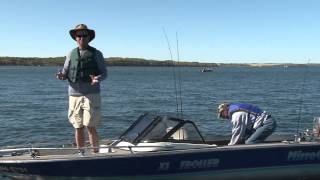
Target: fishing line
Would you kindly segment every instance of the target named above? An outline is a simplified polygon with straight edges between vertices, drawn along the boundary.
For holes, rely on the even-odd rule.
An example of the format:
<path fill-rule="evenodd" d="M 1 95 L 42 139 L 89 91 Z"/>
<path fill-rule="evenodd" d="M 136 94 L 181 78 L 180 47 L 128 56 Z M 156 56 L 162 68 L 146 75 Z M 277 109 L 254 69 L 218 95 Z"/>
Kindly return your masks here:
<path fill-rule="evenodd" d="M 302 86 L 300 92 L 300 104 L 299 108 L 298 121 L 296 133 L 298 136 L 299 131 L 301 127 L 301 117 L 302 109 L 304 102 L 304 95 L 305 91 L 304 93 L 305 88 L 306 78 L 308 72 L 309 62 L 310 64 L 310 60 L 309 58 L 308 62 L 305 67 L 304 71 Z"/>
<path fill-rule="evenodd" d="M 168 49 L 170 53 L 170 59 L 172 62 L 173 68 L 171 69 L 173 69 L 174 85 L 176 100 L 176 110 L 178 116 L 179 114 L 179 110 L 178 95 L 176 81 L 177 81 L 176 78 L 175 61 L 174 63 L 173 58 L 171 48 L 167 34 L 164 28 L 163 29 L 162 27 L 163 31 L 168 47 Z"/>

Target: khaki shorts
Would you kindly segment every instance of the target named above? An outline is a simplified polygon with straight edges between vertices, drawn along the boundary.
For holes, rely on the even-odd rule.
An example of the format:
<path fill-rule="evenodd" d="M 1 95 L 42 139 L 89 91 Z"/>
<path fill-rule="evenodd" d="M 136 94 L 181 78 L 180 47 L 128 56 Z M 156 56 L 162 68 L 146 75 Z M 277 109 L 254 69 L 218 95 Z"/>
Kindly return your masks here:
<path fill-rule="evenodd" d="M 94 127 L 100 124 L 101 120 L 101 99 L 100 94 L 88 94 L 90 95 L 82 96 L 69 96 L 69 106 L 68 117 L 70 122 L 73 126 L 75 128 L 81 128 L 84 126 L 90 127 Z"/>

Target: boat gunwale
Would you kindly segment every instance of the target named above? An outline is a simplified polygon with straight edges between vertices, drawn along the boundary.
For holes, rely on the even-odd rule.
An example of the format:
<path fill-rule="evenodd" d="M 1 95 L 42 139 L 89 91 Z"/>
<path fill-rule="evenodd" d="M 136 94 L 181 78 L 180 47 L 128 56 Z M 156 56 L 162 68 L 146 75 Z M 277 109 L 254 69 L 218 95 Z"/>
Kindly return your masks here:
<path fill-rule="evenodd" d="M 80 156 L 77 154 L 53 155 L 45 155 L 34 158 L 31 157 L 30 154 L 25 154 L 20 156 L 16 156 L 0 157 L 0 163 L 24 163 L 47 162 L 71 161 L 93 160 L 115 158 L 127 158 L 142 157 L 146 157 L 158 155 L 165 155 L 186 154 L 204 152 L 215 152 L 243 150 L 266 149 L 281 148 L 281 149 L 285 148 L 300 147 L 307 147 L 316 145 L 320 147 L 320 143 L 316 142 L 301 142 L 297 143 L 293 142 L 289 143 L 285 142 L 280 142 L 278 143 L 266 143 L 247 145 L 222 146 L 221 147 L 213 146 L 183 149 L 166 149 L 154 151 L 142 152 L 136 152 L 132 153 L 128 150 L 118 149 L 122 153 L 105 153 L 89 154 L 84 156 Z M 55 156 L 57 158 L 51 158 Z"/>

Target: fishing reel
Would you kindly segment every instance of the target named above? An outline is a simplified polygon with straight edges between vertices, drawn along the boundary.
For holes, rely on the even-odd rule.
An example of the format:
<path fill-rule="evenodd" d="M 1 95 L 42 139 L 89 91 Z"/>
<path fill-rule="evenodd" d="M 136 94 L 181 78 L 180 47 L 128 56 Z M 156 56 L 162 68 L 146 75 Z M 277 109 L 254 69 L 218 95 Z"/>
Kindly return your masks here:
<path fill-rule="evenodd" d="M 312 131 L 308 129 L 305 130 L 300 132 L 298 132 L 298 133 L 293 136 L 295 136 L 294 141 L 295 142 L 299 143 L 300 142 L 310 142 L 319 141 L 320 143 L 320 138 L 319 133 L 315 133 L 314 129 L 313 131 Z"/>
<path fill-rule="evenodd" d="M 304 141 L 311 142 L 313 141 L 320 142 L 320 117 L 315 117 L 313 121 L 313 127 L 312 131 L 308 129 L 305 130 L 301 132 L 298 132 L 295 136 L 294 142 L 302 142 Z"/>

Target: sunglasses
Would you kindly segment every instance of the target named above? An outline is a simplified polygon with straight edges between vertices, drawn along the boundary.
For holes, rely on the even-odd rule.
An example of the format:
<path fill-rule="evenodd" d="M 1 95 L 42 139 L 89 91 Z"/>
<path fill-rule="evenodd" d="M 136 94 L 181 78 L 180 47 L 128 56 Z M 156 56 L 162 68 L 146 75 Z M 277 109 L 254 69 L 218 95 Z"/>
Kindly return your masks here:
<path fill-rule="evenodd" d="M 77 35 L 75 36 L 81 38 L 81 37 L 85 38 L 89 36 L 90 35 Z"/>
<path fill-rule="evenodd" d="M 75 35 L 77 37 L 84 37 L 84 38 L 90 35 L 89 34 L 87 31 L 77 31 Z"/>

